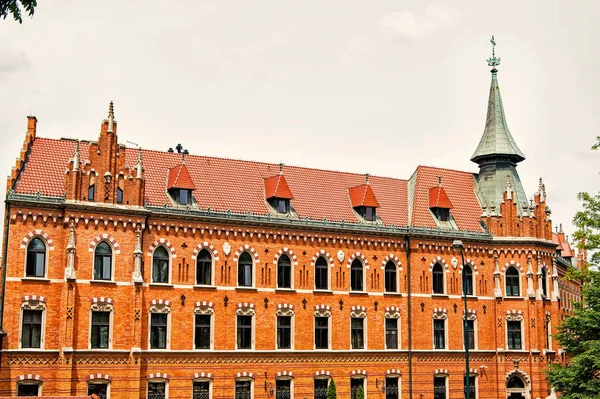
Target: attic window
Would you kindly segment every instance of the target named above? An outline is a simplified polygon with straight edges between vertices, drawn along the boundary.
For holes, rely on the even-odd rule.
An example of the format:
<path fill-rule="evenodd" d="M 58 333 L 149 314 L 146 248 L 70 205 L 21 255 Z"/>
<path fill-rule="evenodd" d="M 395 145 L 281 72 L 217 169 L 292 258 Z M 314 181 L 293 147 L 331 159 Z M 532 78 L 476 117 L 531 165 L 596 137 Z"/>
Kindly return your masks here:
<path fill-rule="evenodd" d="M 446 208 L 431 208 L 432 211 L 438 220 L 443 221 L 448 221 L 449 219 L 450 210 Z"/>
<path fill-rule="evenodd" d="M 442 184 L 442 180 L 441 175 L 438 179 L 438 186 L 432 187 L 429 190 L 429 207 L 431 211 L 439 222 L 446 222 L 450 220 L 450 210 L 453 206 Z"/>
<path fill-rule="evenodd" d="M 358 206 L 360 207 L 355 207 L 356 212 L 366 220 L 369 221 L 375 221 L 376 219 L 376 209 L 375 207 L 367 206 Z"/>
<path fill-rule="evenodd" d="M 264 178 L 265 198 L 269 205 L 274 208 L 276 212 L 283 214 L 288 214 L 291 210 L 290 200 L 294 199 L 285 177 L 282 172 L 282 165 L 280 165 L 280 174 L 269 178 Z"/>
<path fill-rule="evenodd" d="M 185 164 L 184 163 L 170 169 L 168 173 L 168 185 L 167 183 L 168 192 L 174 201 L 180 205 L 191 205 L 193 202 L 192 192 L 195 188 L 192 178 Z"/>
<path fill-rule="evenodd" d="M 290 209 L 290 200 L 285 198 L 279 198 L 273 197 L 275 198 L 270 198 L 268 201 L 271 206 L 277 210 L 277 212 L 282 213 L 288 213 Z"/>
<path fill-rule="evenodd" d="M 169 190 L 169 193 L 176 202 L 181 205 L 187 205 L 192 203 L 192 191 L 188 189 L 182 189 L 174 188 Z"/>

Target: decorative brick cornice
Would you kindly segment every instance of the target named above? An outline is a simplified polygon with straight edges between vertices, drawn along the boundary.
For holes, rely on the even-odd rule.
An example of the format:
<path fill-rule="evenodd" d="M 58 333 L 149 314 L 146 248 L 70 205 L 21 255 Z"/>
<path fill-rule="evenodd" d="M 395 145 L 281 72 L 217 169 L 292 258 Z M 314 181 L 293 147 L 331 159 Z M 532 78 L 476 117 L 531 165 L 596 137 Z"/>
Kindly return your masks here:
<path fill-rule="evenodd" d="M 97 380 L 103 380 L 112 381 L 112 377 L 108 374 L 97 373 L 95 374 L 91 374 L 85 377 L 86 381 Z"/>
<path fill-rule="evenodd" d="M 434 374 L 437 375 L 449 375 L 449 371 L 446 369 L 435 369 Z"/>
<path fill-rule="evenodd" d="M 36 237 L 41 237 L 45 242 L 47 244 L 48 250 L 54 250 L 54 245 L 53 241 L 48 235 L 48 234 L 39 229 L 29 232 L 21 241 L 20 248 L 26 248 L 30 240 Z"/>
<path fill-rule="evenodd" d="M 150 306 L 163 305 L 169 307 L 170 307 L 171 304 L 169 300 L 157 299 L 153 299 L 150 304 L 152 305 Z"/>
<path fill-rule="evenodd" d="M 251 254 L 254 258 L 257 264 L 258 263 L 260 262 L 258 252 L 252 247 L 248 244 L 246 244 L 241 247 L 235 252 L 233 262 L 238 262 L 239 258 L 243 252 L 247 252 Z"/>
<path fill-rule="evenodd" d="M 351 309 L 352 312 L 366 312 L 367 310 L 368 309 L 364 306 L 352 306 Z"/>
<path fill-rule="evenodd" d="M 26 380 L 33 381 L 37 381 L 44 382 L 46 379 L 38 374 L 23 374 L 14 378 L 14 381 L 18 382 L 23 381 L 28 381 Z"/>
<path fill-rule="evenodd" d="M 249 378 L 254 379 L 254 376 L 252 372 L 239 372 L 235 374 L 236 379 L 237 378 Z"/>
<path fill-rule="evenodd" d="M 205 301 L 198 301 L 195 303 L 195 307 L 203 307 L 214 308 L 214 306 L 213 302 Z"/>
<path fill-rule="evenodd" d="M 160 246 L 163 246 L 168 249 L 169 252 L 172 258 L 176 258 L 177 256 L 175 250 L 175 246 L 169 242 L 169 241 L 164 238 L 160 238 L 159 240 L 153 242 L 150 246 L 147 251 L 147 256 L 153 256 L 154 251 Z"/>
<path fill-rule="evenodd" d="M 246 308 L 255 309 L 255 305 L 253 303 L 245 302 L 241 302 L 237 304 L 237 308 L 239 309 Z"/>
<path fill-rule="evenodd" d="M 386 265 L 389 261 L 391 261 L 396 264 L 397 267 L 399 271 L 402 271 L 402 264 L 398 257 L 392 253 L 388 254 L 383 260 L 381 264 L 381 270 L 384 270 Z"/>
<path fill-rule="evenodd" d="M 522 316 L 523 312 L 520 310 L 516 310 L 512 309 L 514 310 L 507 310 L 506 313 L 507 317 L 509 315 L 518 315 Z"/>
<path fill-rule="evenodd" d="M 478 274 L 478 268 L 476 264 L 469 258 L 468 257 L 465 261 L 466 264 L 470 265 L 471 269 L 472 267 L 473 274 Z M 459 274 L 462 274 L 463 266 L 462 264 L 461 264 L 458 269 L 459 269 Z"/>
<path fill-rule="evenodd" d="M 209 379 L 213 379 L 213 377 L 212 373 L 202 372 L 197 372 L 193 374 L 193 379 L 199 379 L 204 378 Z"/>
<path fill-rule="evenodd" d="M 91 303 L 103 303 L 110 304 L 114 305 L 114 301 L 112 298 L 104 297 L 94 297 L 90 298 L 90 300 Z"/>
<path fill-rule="evenodd" d="M 46 299 L 44 296 L 32 295 L 26 295 L 22 297 L 22 302 L 32 301 L 36 301 L 46 303 Z"/>
<path fill-rule="evenodd" d="M 367 374 L 366 370 L 362 370 L 358 369 L 356 370 L 352 370 L 351 372 L 351 376 L 360 375 L 367 376 Z"/>
<path fill-rule="evenodd" d="M 433 313 L 442 313 L 446 314 L 447 313 L 447 309 L 443 308 L 434 308 L 433 311 Z"/>
<path fill-rule="evenodd" d="M 474 374 L 476 375 L 478 374 L 478 370 L 474 368 L 470 368 L 469 371 L 470 374 Z"/>
<path fill-rule="evenodd" d="M 114 250 L 115 254 L 119 254 L 120 252 L 120 247 L 118 243 L 115 238 L 110 235 L 106 233 L 105 233 L 95 237 L 90 243 L 88 248 L 89 252 L 94 252 L 94 251 L 96 247 L 100 242 L 105 241 L 110 242 Z"/>
<path fill-rule="evenodd" d="M 218 251 L 213 245 L 206 241 L 203 242 L 198 244 L 194 249 L 191 257 L 194 261 L 195 260 L 202 249 L 206 249 L 210 252 L 211 252 L 213 257 L 213 261 L 219 261 Z"/>
<path fill-rule="evenodd" d="M 352 263 L 355 259 L 360 259 L 365 269 L 369 269 L 370 267 L 368 261 L 368 260 L 361 252 L 357 251 L 350 256 L 347 261 L 347 268 L 350 268 Z"/>
<path fill-rule="evenodd" d="M 276 373 L 277 378 L 278 377 L 293 377 L 293 372 L 291 371 L 280 371 Z"/>
<path fill-rule="evenodd" d="M 335 263 L 333 257 L 324 249 L 320 249 L 322 250 L 317 251 L 311 260 L 311 266 L 314 267 L 316 262 L 319 257 L 321 257 L 325 258 L 328 263 L 329 267 L 334 267 Z"/>
<path fill-rule="evenodd" d="M 400 308 L 395 306 L 389 306 L 385 308 L 385 312 L 400 312 Z"/>
<path fill-rule="evenodd" d="M 330 305 L 318 304 L 320 305 L 316 305 L 314 309 L 317 311 L 322 310 L 331 311 L 331 307 Z"/>
<path fill-rule="evenodd" d="M 289 304 L 285 303 L 287 304 L 279 304 L 277 305 L 277 309 L 285 309 L 294 310 L 294 306 L 293 304 Z"/>
<path fill-rule="evenodd" d="M 443 266 L 446 272 L 449 273 L 450 271 L 449 267 L 445 260 L 440 256 L 436 256 L 438 257 L 434 257 L 429 266 L 429 271 L 430 273 L 435 265 L 435 264 L 439 264 Z"/>
<path fill-rule="evenodd" d="M 147 376 L 147 378 L 148 380 L 153 379 L 163 379 L 170 380 L 171 378 L 172 377 L 168 374 L 166 373 L 162 373 L 158 372 L 160 373 L 152 373 Z"/>

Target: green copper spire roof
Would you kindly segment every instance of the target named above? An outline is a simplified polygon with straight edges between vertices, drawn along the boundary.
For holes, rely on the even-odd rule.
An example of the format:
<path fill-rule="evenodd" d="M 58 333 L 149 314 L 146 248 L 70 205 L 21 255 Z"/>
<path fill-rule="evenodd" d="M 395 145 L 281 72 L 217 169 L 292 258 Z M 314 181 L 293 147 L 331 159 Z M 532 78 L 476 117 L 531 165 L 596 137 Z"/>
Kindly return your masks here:
<path fill-rule="evenodd" d="M 482 137 L 476 150 L 470 160 L 477 163 L 486 159 L 493 158 L 497 156 L 506 157 L 516 163 L 524 160 L 525 156 L 518 147 L 513 138 L 507 125 L 497 77 L 497 71 L 496 66 L 500 65 L 500 58 L 495 57 L 495 43 L 493 35 L 492 37 L 493 53 L 491 58 L 488 59 L 488 65 L 494 68 L 491 70 L 492 78 L 488 103 L 488 108 L 485 128 Z"/>

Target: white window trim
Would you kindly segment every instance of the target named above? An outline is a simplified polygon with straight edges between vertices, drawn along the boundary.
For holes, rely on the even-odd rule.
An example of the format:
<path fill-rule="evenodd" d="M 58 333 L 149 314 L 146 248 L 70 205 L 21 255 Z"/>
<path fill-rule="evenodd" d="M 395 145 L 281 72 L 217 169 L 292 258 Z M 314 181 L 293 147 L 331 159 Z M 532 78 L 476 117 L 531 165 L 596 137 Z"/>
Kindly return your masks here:
<path fill-rule="evenodd" d="M 468 315 L 467 316 L 467 320 L 472 320 L 473 322 L 474 338 L 474 349 L 469 349 L 472 350 L 478 350 L 478 320 L 476 316 L 472 314 Z M 461 337 L 462 335 L 462 349 L 465 350 L 465 332 L 464 325 L 463 323 L 463 328 L 461 328 L 462 332 Z M 460 322 L 464 323 L 464 315 Z"/>
<path fill-rule="evenodd" d="M 93 350 L 104 351 L 113 349 L 112 343 L 113 339 L 114 312 L 114 308 L 112 304 L 107 303 L 103 302 L 96 302 L 91 304 L 88 320 L 89 329 L 88 330 L 88 349 Z M 109 333 L 108 348 L 92 348 L 92 316 L 93 312 L 109 312 Z"/>
<path fill-rule="evenodd" d="M 449 350 L 448 329 L 448 318 L 447 313 L 437 312 L 439 313 L 434 313 L 431 326 L 432 330 L 432 350 L 438 351 Z M 438 349 L 440 348 L 435 348 L 435 335 L 434 320 L 444 320 L 444 348 Z"/>
<path fill-rule="evenodd" d="M 275 274 L 276 274 L 275 278 L 276 286 L 277 289 L 294 289 L 294 263 L 293 259 L 287 252 L 283 252 L 279 257 L 277 260 L 276 269 Z M 279 287 L 278 285 L 279 263 L 280 259 L 284 256 L 286 256 L 290 262 L 290 287 Z"/>
<path fill-rule="evenodd" d="M 384 345 L 386 350 L 398 350 L 402 349 L 401 342 L 401 324 L 400 312 L 395 310 L 396 311 L 386 311 L 384 318 L 384 324 L 383 333 Z M 387 319 L 397 319 L 397 343 L 398 349 L 392 348 L 387 347 L 386 323 L 385 325 Z"/>
<path fill-rule="evenodd" d="M 448 399 L 449 395 L 449 379 L 447 374 L 434 374 L 434 378 L 437 377 L 443 377 L 445 382 L 445 390 L 446 394 L 445 395 L 446 399 Z M 464 397 L 464 392 L 463 395 Z M 463 383 L 464 385 L 464 382 Z"/>
<path fill-rule="evenodd" d="M 368 395 L 368 384 L 367 375 L 361 374 L 355 374 L 350 377 L 350 380 L 355 379 L 361 379 L 363 380 L 363 384 L 364 398 L 367 399 Z M 349 387 L 350 385 L 350 394 L 351 392 L 351 381 L 348 382 L 350 382 Z"/>
<path fill-rule="evenodd" d="M 155 285 L 172 285 L 172 269 L 173 271 L 172 262 L 173 257 L 169 248 L 163 244 L 161 244 L 156 246 L 153 250 L 151 255 L 150 270 L 150 284 Z M 154 257 L 154 253 L 159 247 L 163 247 L 167 252 L 169 260 L 168 269 L 169 267 L 168 274 L 168 279 L 166 283 L 154 282 L 153 275 L 154 268 L 153 265 Z"/>
<path fill-rule="evenodd" d="M 295 348 L 295 314 L 293 309 L 287 308 L 277 309 L 276 315 L 275 326 L 275 350 L 285 351 L 294 350 Z M 278 335 L 277 326 L 277 318 L 280 316 L 287 316 L 291 317 L 290 326 L 290 349 L 283 348 L 281 349 L 277 347 L 277 333 Z"/>
<path fill-rule="evenodd" d="M 391 293 L 389 294 L 395 293 L 399 293 L 401 292 L 400 287 L 400 281 L 401 283 L 400 276 L 400 266 L 393 260 L 389 260 L 385 265 L 383 270 L 384 278 L 384 285 L 383 283 L 384 294 L 387 293 Z M 392 263 L 395 267 L 396 277 L 396 290 L 394 291 L 386 291 L 385 286 L 385 275 L 386 277 L 385 269 L 388 264 L 388 263 Z"/>
<path fill-rule="evenodd" d="M 46 319 L 47 308 L 45 303 L 41 301 L 35 300 L 22 301 L 20 308 L 20 321 L 19 325 L 18 348 L 21 350 L 33 351 L 37 351 L 45 349 L 45 341 Z M 40 348 L 22 348 L 23 318 L 23 310 L 42 310 L 42 315 L 40 337 Z"/>
<path fill-rule="evenodd" d="M 146 398 L 148 397 L 149 391 L 149 384 L 154 382 L 161 383 L 165 383 L 165 399 L 169 399 L 169 380 L 165 378 L 151 378 L 153 379 L 148 379 L 146 385 Z"/>
<path fill-rule="evenodd" d="M 350 350 L 357 351 L 361 351 L 368 350 L 368 332 L 367 327 L 368 329 L 367 315 L 365 311 L 360 310 L 356 310 L 351 312 L 350 316 L 349 331 L 349 335 L 350 339 L 349 346 Z M 352 319 L 355 318 L 363 319 L 363 336 L 364 348 L 352 348 Z"/>
<path fill-rule="evenodd" d="M 505 342 L 507 351 L 523 351 L 526 347 L 525 342 L 524 319 L 522 315 L 507 315 L 505 321 Z M 508 321 L 520 321 L 521 349 L 509 349 L 508 332 Z"/>
<path fill-rule="evenodd" d="M 235 277 L 236 281 L 236 287 L 239 288 L 255 288 L 256 286 L 256 261 L 253 254 L 251 252 L 247 251 L 243 251 L 240 255 L 237 260 L 236 275 Z M 251 285 L 249 286 L 245 286 L 239 285 L 239 274 L 240 260 L 242 256 L 245 253 L 249 255 L 252 262 L 251 279 Z"/>
<path fill-rule="evenodd" d="M 193 327 L 192 346 L 192 350 L 201 352 L 203 351 L 214 350 L 214 309 L 208 306 L 196 306 L 193 313 L 192 325 Z M 196 315 L 210 315 L 210 345 L 209 349 L 205 349 L 197 348 L 195 346 L 196 322 Z"/>
<path fill-rule="evenodd" d="M 106 384 L 107 386 L 107 399 L 110 399 L 111 383 L 109 380 L 103 379 L 93 379 L 86 382 L 86 393 L 87 395 L 89 384 Z"/>
<path fill-rule="evenodd" d="M 390 374 L 386 374 L 384 378 L 384 382 L 386 382 L 386 386 L 387 386 L 387 382 L 386 379 L 389 378 L 397 378 L 398 382 L 398 399 L 401 399 L 402 397 L 402 376 L 398 373 L 388 373 Z"/>
<path fill-rule="evenodd" d="M 31 237 L 27 243 L 25 247 L 24 259 L 23 278 L 30 279 L 47 279 L 48 277 L 49 248 L 47 240 L 40 234 L 36 234 Z M 36 276 L 27 276 L 27 271 L 28 249 L 30 244 L 35 238 L 39 238 L 43 242 L 45 247 L 44 268 L 44 275 L 40 277 Z"/>
<path fill-rule="evenodd" d="M 360 293 L 367 292 L 367 288 L 366 283 L 367 283 L 366 276 L 366 266 L 364 262 L 358 257 L 357 257 L 351 262 L 350 267 L 350 279 L 349 284 L 350 282 L 349 292 L 356 292 Z M 361 264 L 362 276 L 362 290 L 353 290 L 352 287 L 352 264 L 356 261 L 357 261 Z"/>
<path fill-rule="evenodd" d="M 446 270 L 443 264 L 439 262 L 436 262 L 432 268 L 431 271 L 431 284 L 430 286 L 432 295 L 446 295 L 447 293 L 447 287 Z M 442 275 L 443 285 L 442 283 L 443 291 L 440 293 L 435 293 L 433 288 L 434 282 L 433 273 L 433 269 L 438 265 L 441 267 L 442 271 Z"/>
<path fill-rule="evenodd" d="M 332 316 L 331 311 L 322 309 L 323 310 L 318 310 L 314 312 L 313 321 L 313 332 L 312 330 L 313 338 L 313 350 L 322 351 L 331 351 L 333 342 L 332 337 Z M 328 349 L 317 349 L 316 346 L 315 334 L 316 328 L 316 317 L 328 317 Z"/>
<path fill-rule="evenodd" d="M 275 382 L 275 391 L 274 395 L 276 398 L 277 394 L 277 391 L 276 384 L 278 380 L 289 380 L 290 382 L 290 398 L 293 399 L 294 399 L 294 378 L 290 376 L 279 376 L 281 377 L 276 377 Z"/>
<path fill-rule="evenodd" d="M 254 378 L 244 377 L 239 377 L 241 378 L 236 378 L 234 381 L 234 388 L 233 392 L 235 397 L 235 386 L 236 382 L 241 381 L 248 381 L 250 382 L 251 394 L 250 398 L 254 398 Z"/>
<path fill-rule="evenodd" d="M 170 350 L 171 326 L 171 309 L 169 305 L 163 304 L 153 304 L 150 308 L 148 314 L 149 314 L 148 321 L 148 339 L 147 344 L 148 350 L 159 351 L 163 351 Z M 166 348 L 151 348 L 151 331 L 152 327 L 151 316 L 154 313 L 167 313 L 167 329 L 166 344 Z"/>
<path fill-rule="evenodd" d="M 192 393 L 191 397 L 193 398 L 193 383 L 196 382 L 208 382 L 209 384 L 209 398 L 213 398 L 213 382 L 211 378 L 201 377 L 202 378 L 194 378 L 192 381 Z"/>
<path fill-rule="evenodd" d="M 320 255 L 322 256 L 318 256 L 314 263 L 313 276 L 314 276 L 313 280 L 313 289 L 316 291 L 327 291 L 331 290 L 331 269 L 332 265 L 330 265 L 329 261 L 326 256 Z M 324 289 L 320 288 L 316 288 L 316 263 L 320 257 L 324 259 L 326 263 L 327 273 L 327 287 Z"/>
<path fill-rule="evenodd" d="M 38 388 L 38 397 L 42 397 L 43 395 L 42 389 L 43 387 L 43 381 L 39 380 L 35 380 L 31 379 L 32 380 L 26 380 L 18 381 L 15 387 L 15 397 L 16 397 L 18 393 L 18 389 L 20 385 L 36 385 Z"/>
<path fill-rule="evenodd" d="M 112 243 L 107 239 L 103 239 L 95 245 L 92 257 L 92 273 L 90 281 L 95 282 L 115 282 L 115 272 L 116 256 L 116 252 L 114 247 Z M 112 255 L 111 264 L 111 276 L 110 280 L 106 280 L 100 279 L 96 280 L 94 277 L 95 267 L 95 253 L 98 246 L 103 242 L 107 243 L 111 249 L 111 257 Z"/>
<path fill-rule="evenodd" d="M 250 351 L 255 350 L 256 326 L 255 328 L 256 318 L 256 313 L 254 309 L 255 308 L 245 307 L 243 308 L 238 308 L 236 312 L 235 323 L 235 335 L 234 333 L 235 341 L 235 350 L 240 351 Z M 238 341 L 237 337 L 238 329 L 237 330 L 238 322 L 238 316 L 251 316 L 251 348 L 247 349 L 242 349 L 238 348 Z"/>
<path fill-rule="evenodd" d="M 511 265 L 504 271 L 504 293 L 505 297 L 512 298 L 518 298 L 522 296 L 522 291 L 523 287 L 522 280 L 522 274 L 518 267 Z M 511 268 L 513 268 L 517 271 L 519 288 L 518 291 L 518 295 L 516 296 L 509 296 L 507 295 L 508 291 L 507 289 L 506 272 Z"/>
<path fill-rule="evenodd" d="M 214 286 L 215 284 L 215 258 L 212 252 L 207 248 L 203 247 L 198 253 L 196 256 L 194 267 L 195 268 L 194 281 L 194 285 L 202 287 L 210 286 Z M 198 279 L 197 280 L 198 274 L 198 266 L 197 268 L 198 261 L 200 257 L 200 253 L 204 250 L 209 254 L 211 261 L 211 279 L 210 284 L 199 284 L 197 283 Z"/>
<path fill-rule="evenodd" d="M 473 388 L 474 387 L 475 389 L 475 398 L 479 398 L 478 385 L 479 379 L 477 374 L 475 373 L 469 373 L 469 376 L 474 378 L 475 381 L 474 386 L 469 386 L 471 391 Z M 464 395 L 465 386 L 464 380 L 464 376 L 465 374 L 463 372 L 463 397 Z"/>

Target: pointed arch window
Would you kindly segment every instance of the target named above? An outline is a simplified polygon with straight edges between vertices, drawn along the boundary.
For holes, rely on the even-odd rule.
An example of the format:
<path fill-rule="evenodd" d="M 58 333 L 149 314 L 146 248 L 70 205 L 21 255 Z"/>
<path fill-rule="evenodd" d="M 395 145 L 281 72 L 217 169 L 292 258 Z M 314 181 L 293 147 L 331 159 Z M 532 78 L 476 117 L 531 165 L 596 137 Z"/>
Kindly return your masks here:
<path fill-rule="evenodd" d="M 547 272 L 545 267 L 542 267 L 541 270 L 541 279 L 542 293 L 545 298 L 548 298 L 547 283 Z"/>
<path fill-rule="evenodd" d="M 95 173 L 91 173 L 90 176 L 89 183 L 88 192 L 87 196 L 89 201 L 94 201 L 95 199 L 95 183 L 96 177 Z"/>
<path fill-rule="evenodd" d="M 103 241 L 97 245 L 95 250 L 94 263 L 94 280 L 112 280 L 112 266 L 113 254 L 111 246 L 107 242 Z"/>
<path fill-rule="evenodd" d="M 432 288 L 434 294 L 444 294 L 445 291 L 444 286 L 444 271 L 442 267 L 439 263 L 436 263 L 432 270 Z"/>
<path fill-rule="evenodd" d="M 474 287 L 473 282 L 473 273 L 471 267 L 467 265 L 466 264 L 463 268 L 463 278 L 462 280 L 464 285 L 463 290 L 463 294 L 468 295 L 473 295 L 474 290 L 473 287 Z"/>
<path fill-rule="evenodd" d="M 38 237 L 36 237 L 28 244 L 27 249 L 26 277 L 45 277 L 46 253 L 46 246 L 44 242 Z"/>
<path fill-rule="evenodd" d="M 384 272 L 385 274 L 384 278 L 385 280 L 385 292 L 397 292 L 397 267 L 395 263 L 391 261 L 388 261 L 385 266 Z"/>
<path fill-rule="evenodd" d="M 515 267 L 509 267 L 506 271 L 505 276 L 505 280 L 506 296 L 520 296 L 520 278 L 519 273 Z"/>
<path fill-rule="evenodd" d="M 363 277 L 364 279 L 363 265 L 360 260 L 354 259 L 351 265 L 351 291 L 364 291 L 364 284 Z"/>
<path fill-rule="evenodd" d="M 277 288 L 292 288 L 291 284 L 292 270 L 290 258 L 286 254 L 282 254 L 279 258 L 277 264 Z"/>
<path fill-rule="evenodd" d="M 207 249 L 202 249 L 198 255 L 196 261 L 196 285 L 212 285 L 212 257 Z"/>
<path fill-rule="evenodd" d="M 164 246 L 160 246 L 155 249 L 153 254 L 152 269 L 152 283 L 169 283 L 169 269 L 170 257 L 165 247 Z"/>
<path fill-rule="evenodd" d="M 238 286 L 243 287 L 253 287 L 253 280 L 252 276 L 253 270 L 253 263 L 252 258 L 248 252 L 243 252 L 238 261 Z"/>
<path fill-rule="evenodd" d="M 315 263 L 315 290 L 325 290 L 329 289 L 329 274 L 328 263 L 324 257 L 320 256 Z"/>

